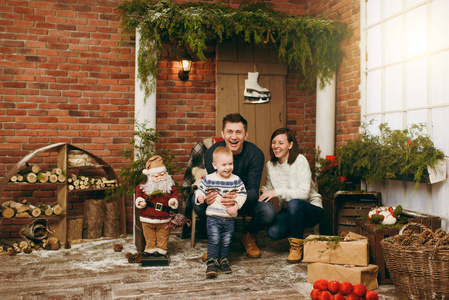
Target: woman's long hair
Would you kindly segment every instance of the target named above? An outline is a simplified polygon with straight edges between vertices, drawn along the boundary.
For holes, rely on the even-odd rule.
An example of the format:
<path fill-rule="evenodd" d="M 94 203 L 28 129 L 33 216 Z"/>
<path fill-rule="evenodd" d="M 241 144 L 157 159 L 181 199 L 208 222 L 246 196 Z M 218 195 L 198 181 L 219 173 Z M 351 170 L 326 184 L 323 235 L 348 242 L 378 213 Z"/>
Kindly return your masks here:
<path fill-rule="evenodd" d="M 271 146 L 271 143 L 276 136 L 280 134 L 286 134 L 288 142 L 293 142 L 292 148 L 289 151 L 288 164 L 290 165 L 294 163 L 297 157 L 300 153 L 300 151 L 299 146 L 295 137 L 295 134 L 290 129 L 286 128 L 279 128 L 274 131 L 271 137 L 270 142 L 270 153 L 271 159 L 269 160 L 273 163 L 274 163 L 278 161 L 278 159 L 274 154 L 273 150 Z"/>

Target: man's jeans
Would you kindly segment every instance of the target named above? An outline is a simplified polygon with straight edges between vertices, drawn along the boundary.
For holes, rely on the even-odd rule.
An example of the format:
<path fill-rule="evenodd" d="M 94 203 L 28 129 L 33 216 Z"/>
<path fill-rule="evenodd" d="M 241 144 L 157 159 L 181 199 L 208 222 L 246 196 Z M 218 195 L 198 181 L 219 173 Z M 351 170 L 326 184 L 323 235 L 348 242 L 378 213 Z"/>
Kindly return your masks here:
<path fill-rule="evenodd" d="M 274 206 L 271 202 L 258 202 L 256 198 L 256 201 L 251 202 L 247 201 L 245 203 L 239 212 L 239 216 L 251 216 L 252 218 L 250 222 L 245 227 L 244 231 L 253 234 L 257 234 L 260 230 L 264 230 L 268 225 L 272 223 L 276 215 L 276 210 Z M 192 196 L 190 200 L 195 212 L 200 219 L 205 220 L 206 216 L 205 212 L 208 205 L 205 203 L 198 205 L 194 203 L 194 196 Z"/>
<path fill-rule="evenodd" d="M 229 253 L 229 249 L 234 231 L 234 218 L 229 218 L 214 216 L 208 216 L 207 219 L 208 248 L 207 251 L 207 259 L 218 259 L 220 260 L 228 257 Z"/>
<path fill-rule="evenodd" d="M 280 210 L 276 216 L 274 221 L 267 229 L 267 236 L 273 240 L 280 240 L 289 237 L 303 239 L 304 229 L 313 227 L 318 224 L 324 213 L 323 209 L 306 201 L 298 199 L 293 199 L 288 202 L 287 207 Z"/>

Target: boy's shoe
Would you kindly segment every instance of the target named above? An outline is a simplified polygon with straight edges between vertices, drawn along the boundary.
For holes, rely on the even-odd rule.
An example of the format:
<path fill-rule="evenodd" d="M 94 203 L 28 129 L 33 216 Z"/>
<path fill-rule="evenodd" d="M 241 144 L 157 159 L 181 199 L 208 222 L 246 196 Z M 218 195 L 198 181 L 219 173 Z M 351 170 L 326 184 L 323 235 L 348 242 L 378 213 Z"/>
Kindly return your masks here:
<path fill-rule="evenodd" d="M 209 259 L 207 262 L 206 277 L 209 279 L 214 278 L 216 277 L 218 273 L 218 269 L 217 265 L 216 260 L 212 259 Z"/>
<path fill-rule="evenodd" d="M 232 270 L 230 266 L 229 265 L 227 258 L 226 258 L 222 260 L 221 260 L 219 264 L 219 267 L 218 267 L 220 271 L 226 274 L 228 274 L 232 273 Z"/>

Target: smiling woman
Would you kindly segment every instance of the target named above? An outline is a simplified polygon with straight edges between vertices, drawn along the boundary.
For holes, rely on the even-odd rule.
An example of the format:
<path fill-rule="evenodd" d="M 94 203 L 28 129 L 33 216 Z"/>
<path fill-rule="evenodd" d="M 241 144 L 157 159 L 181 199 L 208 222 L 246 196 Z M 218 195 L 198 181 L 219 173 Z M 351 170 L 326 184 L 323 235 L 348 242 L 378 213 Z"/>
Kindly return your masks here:
<path fill-rule="evenodd" d="M 281 128 L 274 131 L 271 137 L 271 160 L 267 162 L 266 185 L 260 188 L 260 193 L 259 202 L 268 202 L 275 198 L 277 198 L 281 207 L 274 220 L 267 228 L 267 236 L 273 240 L 278 240 L 288 238 L 290 245 L 290 253 L 287 259 L 287 263 L 298 263 L 302 258 L 302 252 L 304 229 L 313 227 L 317 225 L 323 215 L 322 202 L 321 195 L 317 192 L 316 187 L 313 181 L 309 164 L 306 158 L 299 153 L 299 147 L 294 134 L 290 129 L 285 128 Z"/>

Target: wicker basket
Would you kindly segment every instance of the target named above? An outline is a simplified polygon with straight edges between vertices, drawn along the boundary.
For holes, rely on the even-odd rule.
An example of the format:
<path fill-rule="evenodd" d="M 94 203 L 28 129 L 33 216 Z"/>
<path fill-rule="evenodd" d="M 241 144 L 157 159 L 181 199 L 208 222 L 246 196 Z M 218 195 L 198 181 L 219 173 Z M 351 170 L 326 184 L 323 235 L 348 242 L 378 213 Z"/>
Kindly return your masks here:
<path fill-rule="evenodd" d="M 441 245 L 441 242 L 447 241 L 446 237 L 434 246 L 407 246 L 395 244 L 396 237 L 392 236 L 384 239 L 380 242 L 384 251 L 385 261 L 392 280 L 401 299 L 414 299 L 418 300 L 433 299 L 449 299 L 449 250 L 448 245 Z M 416 223 L 409 223 L 404 226 L 399 233 L 400 236 L 408 226 L 414 226 L 425 227 L 424 225 Z"/>

